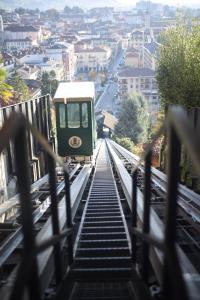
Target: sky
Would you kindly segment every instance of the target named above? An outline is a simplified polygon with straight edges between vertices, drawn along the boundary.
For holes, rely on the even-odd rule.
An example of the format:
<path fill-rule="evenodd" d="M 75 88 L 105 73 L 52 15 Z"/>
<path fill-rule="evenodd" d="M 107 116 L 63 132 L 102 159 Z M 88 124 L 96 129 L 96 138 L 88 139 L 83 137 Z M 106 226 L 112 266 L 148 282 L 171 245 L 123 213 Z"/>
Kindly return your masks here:
<path fill-rule="evenodd" d="M 200 0 L 189 0 L 191 1 L 185 0 L 153 0 L 150 2 L 166 4 L 168 5 L 181 6 L 193 6 L 200 7 Z M 117 0 L 118 3 L 123 6 L 128 5 L 133 5 L 138 1 L 136 0 Z M 109 3 L 109 0 L 108 1 Z"/>

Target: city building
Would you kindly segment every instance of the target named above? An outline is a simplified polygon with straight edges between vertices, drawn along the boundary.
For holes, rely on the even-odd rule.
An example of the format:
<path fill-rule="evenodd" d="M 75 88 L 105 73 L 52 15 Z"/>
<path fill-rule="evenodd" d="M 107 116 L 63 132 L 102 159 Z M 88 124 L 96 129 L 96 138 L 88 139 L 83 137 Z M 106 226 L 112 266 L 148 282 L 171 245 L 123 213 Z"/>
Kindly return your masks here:
<path fill-rule="evenodd" d="M 160 44 L 156 42 L 153 42 L 149 43 L 145 43 L 141 50 L 140 51 L 141 56 L 142 60 L 142 66 L 145 68 L 149 68 L 153 70 L 157 69 L 156 68 L 156 63 L 158 55 L 158 51 L 159 51 Z"/>
<path fill-rule="evenodd" d="M 29 79 L 36 80 L 38 77 L 40 69 L 38 67 L 34 66 L 23 65 L 23 66 L 18 68 L 17 71 L 17 72 L 22 78 L 23 79 Z"/>
<path fill-rule="evenodd" d="M 111 50 L 106 50 L 102 48 L 98 47 L 94 47 L 96 48 L 93 48 L 81 50 L 76 51 L 77 61 L 77 72 L 84 72 L 94 70 L 98 72 L 99 71 L 103 71 L 108 69 L 109 62 L 111 55 Z"/>
<path fill-rule="evenodd" d="M 125 66 L 130 67 L 132 67 L 137 68 L 141 66 L 141 61 L 140 52 L 139 50 L 132 47 L 126 50 L 125 61 Z"/>
<path fill-rule="evenodd" d="M 53 45 L 49 47 L 46 48 L 46 55 L 47 57 L 56 61 L 60 64 L 63 64 L 64 72 L 64 79 L 68 81 L 69 81 L 73 80 L 75 71 L 75 67 L 76 59 L 74 52 L 74 46 L 73 44 L 69 44 L 65 42 L 58 42 Z"/>
<path fill-rule="evenodd" d="M 28 48 L 30 48 L 34 45 L 32 40 L 31 39 L 27 37 L 28 38 L 22 39 L 8 39 L 4 40 L 4 44 L 6 48 L 6 49 L 11 50 L 17 49 L 18 50 L 24 50 Z"/>
<path fill-rule="evenodd" d="M 155 119 L 156 121 L 156 116 L 159 110 L 160 105 L 157 84 L 155 76 L 155 71 L 148 68 L 127 68 L 118 73 L 117 78 L 118 76 L 118 100 L 121 101 L 124 99 L 126 99 L 129 94 L 133 92 L 139 93 L 143 95 L 147 101 L 149 112 L 151 114 L 153 122 Z"/>
<path fill-rule="evenodd" d="M 32 41 L 32 45 L 38 45 L 41 40 L 42 36 L 41 32 L 41 28 L 37 28 L 33 26 L 29 25 L 24 26 L 16 24 L 12 24 L 4 28 L 3 39 L 7 41 L 13 41 L 11 40 L 17 41 L 15 40 L 20 40 L 20 42 L 19 46 L 23 45 L 22 44 L 23 39 L 26 44 L 28 38 L 29 39 Z"/>

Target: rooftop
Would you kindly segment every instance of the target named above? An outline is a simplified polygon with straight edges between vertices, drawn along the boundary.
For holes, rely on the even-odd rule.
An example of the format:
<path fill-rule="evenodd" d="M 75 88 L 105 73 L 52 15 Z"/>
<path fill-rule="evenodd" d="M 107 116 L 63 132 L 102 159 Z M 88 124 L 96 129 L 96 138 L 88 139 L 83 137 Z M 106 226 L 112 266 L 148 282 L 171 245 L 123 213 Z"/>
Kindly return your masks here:
<path fill-rule="evenodd" d="M 151 77 L 155 76 L 155 71 L 152 70 L 148 68 L 128 68 L 126 69 L 125 69 L 118 73 L 118 77 Z"/>
<path fill-rule="evenodd" d="M 35 27 L 30 25 L 25 26 L 17 25 L 11 25 L 7 27 L 6 26 L 5 31 L 18 32 L 36 32 L 40 30 Z"/>
<path fill-rule="evenodd" d="M 94 47 L 96 48 L 88 49 L 81 49 L 76 51 L 77 53 L 88 52 L 108 52 L 106 50 L 99 47 Z"/>
<path fill-rule="evenodd" d="M 144 46 L 151 54 L 156 54 L 156 53 L 158 50 L 160 46 L 160 44 L 156 42 L 153 42 L 149 43 L 145 43 Z"/>
<path fill-rule="evenodd" d="M 91 82 L 88 81 L 84 82 L 63 82 L 59 83 L 59 85 L 56 91 L 54 98 L 54 100 L 56 100 L 59 102 L 60 99 L 70 99 L 79 98 L 77 99 L 84 98 L 91 98 L 93 99 L 95 95 L 95 91 L 94 82 Z"/>

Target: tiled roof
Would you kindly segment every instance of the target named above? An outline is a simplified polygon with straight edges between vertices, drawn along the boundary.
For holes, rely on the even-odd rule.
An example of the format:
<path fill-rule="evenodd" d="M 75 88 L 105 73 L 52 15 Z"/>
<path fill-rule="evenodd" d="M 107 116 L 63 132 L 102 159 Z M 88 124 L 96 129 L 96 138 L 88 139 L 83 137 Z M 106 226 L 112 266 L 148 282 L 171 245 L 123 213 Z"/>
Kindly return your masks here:
<path fill-rule="evenodd" d="M 125 57 L 125 58 L 134 57 L 138 57 L 140 55 L 137 53 L 130 53 L 132 52 L 128 53 Z"/>
<path fill-rule="evenodd" d="M 158 51 L 160 44 L 159 44 L 156 42 L 152 42 L 150 43 L 145 43 L 144 46 L 151 54 L 154 54 Z"/>
<path fill-rule="evenodd" d="M 152 70 L 148 68 L 127 68 L 129 69 L 125 69 L 118 73 L 118 77 L 146 77 L 151 76 L 149 77 L 155 76 L 155 71 Z"/>
<path fill-rule="evenodd" d="M 107 52 L 107 51 L 99 47 L 94 47 L 96 48 L 88 49 L 82 49 L 75 51 L 78 53 L 87 52 L 89 53 L 94 52 L 92 53 L 97 52 Z"/>
<path fill-rule="evenodd" d="M 28 25 L 26 26 L 14 25 L 16 26 L 11 25 L 7 27 L 6 26 L 5 31 L 18 32 L 36 32 L 40 29 L 38 29 L 36 27 Z"/>
<path fill-rule="evenodd" d="M 138 49 L 133 48 L 135 47 L 129 47 L 128 49 L 127 47 L 126 53 L 133 52 L 138 53 L 139 52 Z"/>
<path fill-rule="evenodd" d="M 29 42 L 33 41 L 29 38 L 25 38 L 27 39 L 6 39 L 5 42 Z"/>

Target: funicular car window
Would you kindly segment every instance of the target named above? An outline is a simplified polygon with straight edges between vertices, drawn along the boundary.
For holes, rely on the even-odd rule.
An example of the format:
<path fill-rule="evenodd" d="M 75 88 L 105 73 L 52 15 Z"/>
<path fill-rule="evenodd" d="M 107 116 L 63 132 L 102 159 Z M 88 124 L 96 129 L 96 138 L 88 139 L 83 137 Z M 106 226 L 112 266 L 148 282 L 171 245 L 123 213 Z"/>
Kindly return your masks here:
<path fill-rule="evenodd" d="M 60 128 L 64 128 L 66 127 L 66 123 L 65 110 L 65 104 L 60 104 L 59 107 L 59 120 Z"/>
<path fill-rule="evenodd" d="M 82 103 L 82 126 L 83 128 L 87 128 L 88 126 L 88 107 L 87 103 Z"/>
<path fill-rule="evenodd" d="M 80 126 L 80 107 L 79 103 L 69 103 L 68 105 L 67 103 L 67 108 L 68 124 L 68 128 L 79 128 Z"/>

